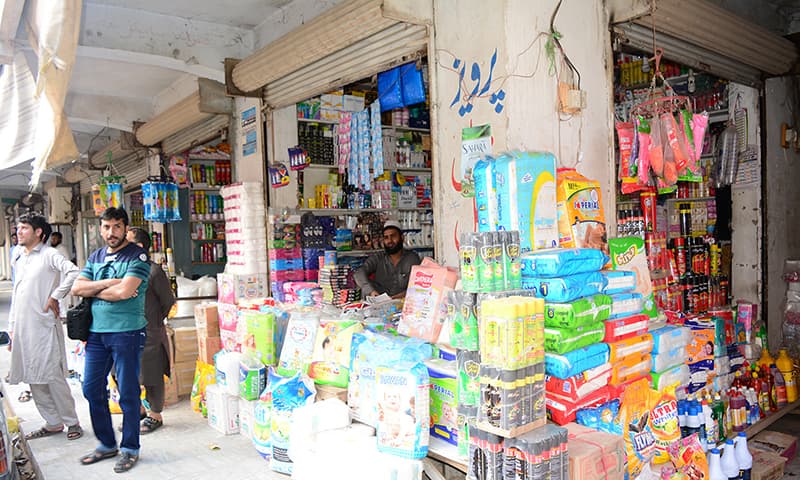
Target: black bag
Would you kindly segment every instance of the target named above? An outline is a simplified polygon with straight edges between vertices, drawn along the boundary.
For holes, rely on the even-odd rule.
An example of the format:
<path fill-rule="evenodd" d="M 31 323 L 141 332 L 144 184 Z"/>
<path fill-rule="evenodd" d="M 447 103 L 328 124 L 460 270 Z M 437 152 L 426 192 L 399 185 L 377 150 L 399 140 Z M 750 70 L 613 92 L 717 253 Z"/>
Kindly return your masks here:
<path fill-rule="evenodd" d="M 92 298 L 83 298 L 79 304 L 67 312 L 67 334 L 70 339 L 84 341 L 88 340 L 89 331 L 92 321 L 92 314 L 91 310 Z"/>

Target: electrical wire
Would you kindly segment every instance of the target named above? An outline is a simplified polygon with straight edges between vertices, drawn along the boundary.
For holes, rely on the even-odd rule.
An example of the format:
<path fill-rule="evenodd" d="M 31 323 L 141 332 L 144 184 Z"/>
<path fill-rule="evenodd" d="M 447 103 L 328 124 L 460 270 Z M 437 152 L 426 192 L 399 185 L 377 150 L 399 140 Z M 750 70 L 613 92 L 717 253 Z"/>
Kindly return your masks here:
<path fill-rule="evenodd" d="M 99 132 L 92 137 L 87 148 L 86 153 L 88 160 L 89 167 L 93 169 L 103 169 L 95 166 L 92 162 L 91 156 L 90 154 L 92 146 L 96 139 L 104 133 L 109 127 L 103 127 Z"/>

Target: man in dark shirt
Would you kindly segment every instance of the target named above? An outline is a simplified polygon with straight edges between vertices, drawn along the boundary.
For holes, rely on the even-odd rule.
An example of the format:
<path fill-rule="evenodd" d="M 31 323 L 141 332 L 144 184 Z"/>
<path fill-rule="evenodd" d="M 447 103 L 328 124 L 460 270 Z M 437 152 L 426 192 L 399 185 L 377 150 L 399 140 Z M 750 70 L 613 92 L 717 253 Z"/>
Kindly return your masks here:
<path fill-rule="evenodd" d="M 395 221 L 389 220 L 384 224 L 383 233 L 383 240 L 384 252 L 377 253 L 369 257 L 362 266 L 355 272 L 355 281 L 362 291 L 364 297 L 378 296 L 385 293 L 393 298 L 404 298 L 407 289 L 411 268 L 422 263 L 420 258 L 415 252 L 403 249 L 403 235 L 400 224 Z"/>

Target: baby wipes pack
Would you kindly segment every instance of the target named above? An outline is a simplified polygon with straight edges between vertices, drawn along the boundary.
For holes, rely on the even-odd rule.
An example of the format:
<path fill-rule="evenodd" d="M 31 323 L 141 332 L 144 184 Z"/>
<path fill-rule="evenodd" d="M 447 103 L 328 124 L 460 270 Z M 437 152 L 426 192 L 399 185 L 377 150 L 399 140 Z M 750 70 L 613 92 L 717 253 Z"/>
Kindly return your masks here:
<path fill-rule="evenodd" d="M 543 248 L 552 248 L 558 246 L 558 233 L 556 203 L 556 160 L 553 154 L 545 152 L 510 152 L 495 159 L 495 183 L 497 202 L 499 230 L 520 230 L 520 247 L 522 252 Z"/>
<path fill-rule="evenodd" d="M 523 276 L 555 277 L 595 271 L 599 271 L 609 260 L 608 256 L 600 250 L 583 248 L 566 249 L 562 248 L 544 249 L 523 254 L 520 259 Z"/>
<path fill-rule="evenodd" d="M 635 291 L 642 295 L 643 299 L 643 304 L 642 313 L 647 314 L 651 318 L 656 318 L 658 314 L 654 299 L 652 284 L 643 240 L 638 237 L 622 237 L 608 240 L 611 259 L 615 270 L 621 270 L 634 272 L 636 279 L 636 286 Z"/>
<path fill-rule="evenodd" d="M 583 273 L 561 277 L 556 277 L 550 278 L 530 276 L 523 276 L 522 287 L 527 290 L 533 290 L 536 297 L 542 298 L 546 301 L 558 303 L 570 302 L 579 298 L 596 294 L 601 292 L 605 287 L 605 279 L 599 272 L 595 272 Z"/>
<path fill-rule="evenodd" d="M 587 179 L 575 170 L 562 168 L 557 171 L 557 204 L 559 243 L 562 248 L 593 248 L 608 252 L 607 235 L 601 195 L 601 190 L 599 182 Z"/>
<path fill-rule="evenodd" d="M 604 343 L 598 343 L 561 355 L 549 353 L 545 353 L 545 368 L 546 374 L 562 379 L 566 379 L 590 369 L 597 367 L 608 362 L 609 347 Z"/>
<path fill-rule="evenodd" d="M 610 316 L 612 300 L 610 296 L 602 294 L 595 294 L 565 303 L 561 303 L 545 302 L 545 326 L 559 328 L 573 328 L 605 320 Z"/>
<path fill-rule="evenodd" d="M 604 270 L 601 272 L 607 280 L 607 285 L 604 293 L 610 295 L 629 292 L 634 290 L 636 286 L 636 275 L 633 271 L 615 270 Z"/>
<path fill-rule="evenodd" d="M 431 359 L 425 361 L 431 383 L 430 398 L 430 435 L 444 440 L 454 445 L 458 446 L 458 437 L 457 414 L 459 391 L 458 393 L 459 382 L 456 362 L 440 359 Z"/>
<path fill-rule="evenodd" d="M 387 453 L 410 459 L 419 459 L 427 456 L 430 424 L 429 408 L 430 394 L 430 381 L 427 369 L 423 363 L 401 362 L 392 366 L 377 368 L 375 389 L 377 404 L 377 420 L 376 431 L 378 450 Z"/>
<path fill-rule="evenodd" d="M 545 339 L 545 351 L 553 353 L 563 354 L 588 345 L 601 341 L 605 334 L 605 328 L 603 322 L 595 322 L 595 323 L 573 328 L 559 328 L 545 327 L 544 333 Z"/>

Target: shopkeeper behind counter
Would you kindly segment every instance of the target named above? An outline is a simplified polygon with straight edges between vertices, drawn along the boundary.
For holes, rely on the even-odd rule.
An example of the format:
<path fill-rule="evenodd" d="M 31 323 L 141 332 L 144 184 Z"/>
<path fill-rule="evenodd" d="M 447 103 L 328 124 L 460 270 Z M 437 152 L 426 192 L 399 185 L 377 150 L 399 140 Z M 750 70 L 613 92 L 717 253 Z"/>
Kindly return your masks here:
<path fill-rule="evenodd" d="M 377 296 L 384 293 L 394 298 L 404 298 L 407 289 L 411 268 L 422 263 L 420 258 L 415 252 L 403 249 L 403 235 L 400 224 L 395 221 L 390 220 L 385 222 L 383 229 L 383 243 L 384 251 L 371 255 L 355 273 L 355 280 L 362 292 L 363 297 Z"/>

